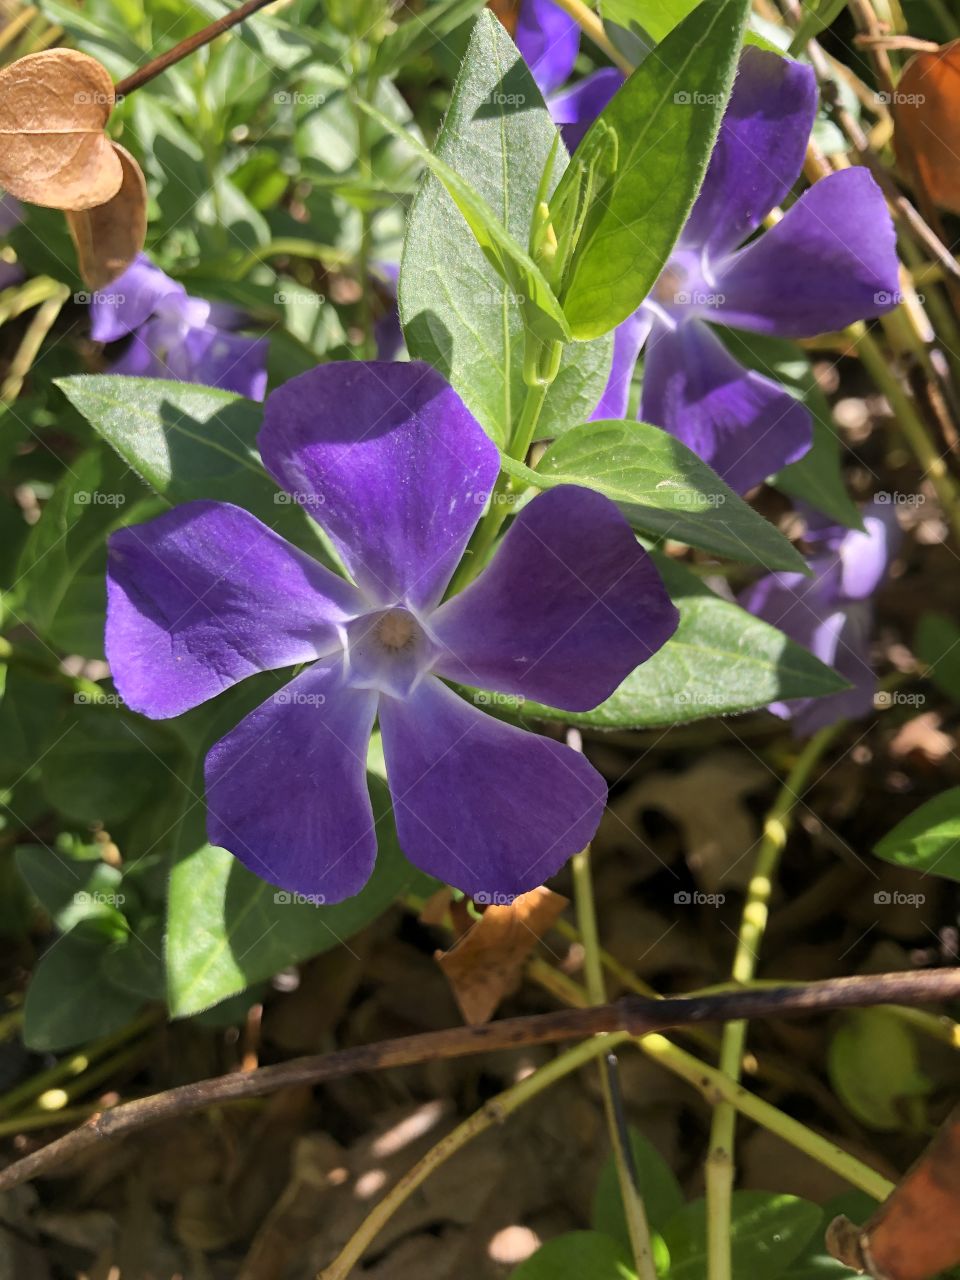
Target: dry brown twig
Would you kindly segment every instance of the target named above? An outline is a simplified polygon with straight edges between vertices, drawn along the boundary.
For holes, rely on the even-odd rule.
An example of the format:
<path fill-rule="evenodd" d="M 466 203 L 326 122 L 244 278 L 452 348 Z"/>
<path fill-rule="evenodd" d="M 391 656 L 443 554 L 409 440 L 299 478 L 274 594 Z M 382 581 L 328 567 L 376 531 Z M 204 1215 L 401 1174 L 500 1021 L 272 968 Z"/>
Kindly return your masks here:
<path fill-rule="evenodd" d="M 263 1096 L 285 1087 L 311 1085 L 348 1075 L 497 1050 L 556 1043 L 615 1032 L 641 1036 L 699 1023 L 818 1014 L 845 1008 L 886 1004 L 917 1005 L 960 998 L 960 970 L 947 970 L 856 976 L 811 983 L 804 987 L 779 987 L 694 997 L 656 1000 L 633 996 L 601 1006 L 505 1019 L 480 1026 L 464 1026 L 382 1041 L 200 1081 L 120 1105 L 90 1117 L 84 1124 L 0 1171 L 0 1192 L 37 1177 L 104 1140 L 223 1103 Z"/>

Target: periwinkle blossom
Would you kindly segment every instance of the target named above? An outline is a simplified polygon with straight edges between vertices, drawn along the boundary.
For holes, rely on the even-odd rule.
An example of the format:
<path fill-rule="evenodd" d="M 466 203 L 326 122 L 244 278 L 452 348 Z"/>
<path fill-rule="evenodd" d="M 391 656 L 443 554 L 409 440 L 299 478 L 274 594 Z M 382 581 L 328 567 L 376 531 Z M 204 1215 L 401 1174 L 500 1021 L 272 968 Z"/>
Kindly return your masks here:
<path fill-rule="evenodd" d="M 877 683 L 869 655 L 874 616 L 872 600 L 902 539 L 892 503 L 873 500 L 863 512 L 863 532 L 825 523 L 825 518 L 804 507 L 808 520 L 806 539 L 813 552 L 809 562 L 813 577 L 798 573 L 774 573 L 761 578 L 739 597 L 742 607 L 780 629 L 849 681 L 851 688 L 825 697 L 770 704 L 769 711 L 791 721 L 795 734 L 806 735 L 838 721 L 862 717 L 872 711 Z"/>
<path fill-rule="evenodd" d="M 266 470 L 323 526 L 352 580 L 336 575 L 246 512 L 230 504 L 198 500 L 111 535 L 106 647 L 117 689 L 129 707 L 155 719 L 177 716 L 255 672 L 310 664 L 212 747 L 205 762 L 208 836 L 260 876 L 286 889 L 338 901 L 359 891 L 373 870 L 377 842 L 365 777 L 366 745 L 378 719 L 400 844 L 413 864 L 467 892 L 517 893 L 537 886 L 591 839 L 603 810 L 607 786 L 583 756 L 562 744 L 488 715 L 443 682 L 450 681 L 578 712 L 594 707 L 669 639 L 679 621 L 654 565 L 613 503 L 594 491 L 567 485 L 537 495 L 516 515 L 489 564 L 461 593 L 442 599 L 499 473 L 499 452 L 456 394 L 436 371 L 421 363 L 346 362 L 323 365 L 281 386 L 268 397 L 259 444 Z"/>
<path fill-rule="evenodd" d="M 568 80 L 573 69 L 580 47 L 580 28 L 577 22 L 551 0 L 521 0 L 514 35 L 515 43 L 526 61 L 569 150 L 573 151 L 592 122 L 624 82 L 624 75 L 614 67 L 600 68 L 565 89 L 561 88 Z"/>
<path fill-rule="evenodd" d="M 814 336 L 890 310 L 897 302 L 898 266 L 893 225 L 880 189 L 865 168 L 854 167 L 829 175 L 808 188 L 775 225 L 755 236 L 766 215 L 783 201 L 800 175 L 818 101 L 813 69 L 766 50 L 748 46 L 741 56 L 738 74 L 703 185 L 675 249 L 648 299 L 617 331 L 613 372 L 594 417 L 622 417 L 626 412 L 631 376 L 640 350 L 645 346 L 640 418 L 671 432 L 714 468 L 737 492 L 744 492 L 808 451 L 812 441 L 812 421 L 807 409 L 774 380 L 739 364 L 712 327 L 714 323 L 785 339 Z"/>
<path fill-rule="evenodd" d="M 7 193 L 1 193 L 0 198 L 0 236 L 6 237 L 14 227 L 22 221 L 23 215 L 21 203 Z M 16 263 L 0 260 L 0 289 L 8 288 L 20 282 L 24 277 L 24 273 L 21 267 Z"/>
<path fill-rule="evenodd" d="M 141 255 L 117 280 L 91 296 L 91 335 L 95 341 L 113 342 L 130 335 L 129 345 L 113 363 L 109 372 L 200 383 L 261 400 L 266 391 L 267 340 L 230 332 L 244 322 L 241 314 L 233 308 L 188 295 L 186 289 Z"/>

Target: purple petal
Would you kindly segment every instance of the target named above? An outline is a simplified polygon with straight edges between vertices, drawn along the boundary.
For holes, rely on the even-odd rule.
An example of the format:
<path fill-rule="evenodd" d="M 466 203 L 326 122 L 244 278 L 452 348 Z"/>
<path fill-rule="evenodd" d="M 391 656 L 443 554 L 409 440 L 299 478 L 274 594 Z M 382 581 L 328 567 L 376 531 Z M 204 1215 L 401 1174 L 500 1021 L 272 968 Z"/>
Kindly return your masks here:
<path fill-rule="evenodd" d="M 586 846 L 596 831 L 606 799 L 606 784 L 584 757 L 565 746 L 490 717 L 462 699 L 436 679 L 427 678 L 408 700 L 381 699 L 380 723 L 400 845 L 414 864 L 470 894 L 517 894 L 535 887 L 559 870 L 568 857 Z"/>
<path fill-rule="evenodd" d="M 651 313 L 644 308 L 640 308 L 619 325 L 614 332 L 613 359 L 607 385 L 597 406 L 591 416 L 592 420 L 621 419 L 627 416 L 633 374 L 640 351 L 647 339 L 653 322 Z"/>
<path fill-rule="evenodd" d="M 6 235 L 17 225 L 23 221 L 24 213 L 23 207 L 19 201 L 7 193 L 1 193 L 0 198 L 0 235 Z"/>
<path fill-rule="evenodd" d="M 579 25 L 551 0 L 521 0 L 514 39 L 544 97 L 562 85 L 572 71 L 579 50 L 580 32 Z"/>
<path fill-rule="evenodd" d="M 184 287 L 153 265 L 145 255 L 140 254 L 131 266 L 108 287 L 91 295 L 91 336 L 95 341 L 110 342 L 125 336 L 143 324 L 154 312 L 161 299 L 175 295 L 187 297 Z"/>
<path fill-rule="evenodd" d="M 779 573 L 765 576 L 740 596 L 740 604 L 750 612 L 778 628 L 852 683 L 852 688 L 823 698 L 795 700 L 771 704 L 769 710 L 785 719 L 792 719 L 796 733 L 806 734 L 845 718 L 857 718 L 872 710 L 876 679 L 869 658 L 870 610 L 861 602 L 848 602 L 843 598 L 840 562 L 836 555 L 826 555 L 810 563 L 815 576 Z"/>
<path fill-rule="evenodd" d="M 0 290 L 11 287 L 24 279 L 25 274 L 22 268 L 17 264 L 0 261 Z"/>
<path fill-rule="evenodd" d="M 848 599 L 866 599 L 876 591 L 902 541 L 902 532 L 896 518 L 896 509 L 894 505 L 873 500 L 862 513 L 865 531 L 847 530 L 839 549 L 842 569 L 842 590 Z"/>
<path fill-rule="evenodd" d="M 354 578 L 375 603 L 390 604 L 403 600 L 414 608 L 429 608 L 439 600 L 491 491 L 499 469 L 499 452 L 458 396 L 435 370 L 422 363 L 345 362 L 326 364 L 291 380 L 268 396 L 259 443 L 265 465 L 281 485 L 306 503 L 328 532 Z"/>
<path fill-rule="evenodd" d="M 899 272 L 894 227 L 883 196 L 873 177 L 863 168 L 856 167 L 832 174 L 813 185 L 787 212 L 782 220 L 744 248 L 716 266 L 717 288 L 724 298 L 717 315 L 725 324 L 784 337 L 810 337 L 890 310 L 898 302 Z"/>
<path fill-rule="evenodd" d="M 120 529 L 109 538 L 106 650 L 118 691 L 131 708 L 153 718 L 175 717 L 252 674 L 310 660 L 339 646 L 335 625 L 362 608 L 355 589 L 285 541 L 247 512 L 226 503 L 199 501 L 184 504 L 143 525 Z"/>
<path fill-rule="evenodd" d="M 585 77 L 569 88 L 553 95 L 547 104 L 555 124 L 559 127 L 568 150 L 572 153 L 579 144 L 590 126 L 626 80 L 624 74 L 615 67 L 604 67 Z"/>
<path fill-rule="evenodd" d="M 674 632 L 679 621 L 655 566 L 614 504 L 601 494 L 574 486 L 561 486 L 538 495 L 516 516 L 494 558 L 469 588 L 442 605 L 430 621 L 434 635 L 446 651 L 435 663 L 435 671 L 452 680 L 540 701 L 571 711 L 588 711 L 606 699 L 633 670 L 656 652 Z"/>
<path fill-rule="evenodd" d="M 641 418 L 670 432 L 706 462 L 737 492 L 744 492 L 807 452 L 812 442 L 812 419 L 804 406 L 773 381 L 740 365 L 705 323 L 694 319 L 671 329 L 661 322 L 654 325 L 645 358 Z"/>
<path fill-rule="evenodd" d="M 262 400 L 266 392 L 268 340 L 229 333 L 209 325 L 199 330 L 192 330 L 185 338 L 184 347 L 189 357 L 191 375 L 188 380 L 234 392 L 253 400 Z"/>
<path fill-rule="evenodd" d="M 128 344 L 118 358 L 110 364 L 109 373 L 118 375 L 150 377 L 173 379 L 177 376 L 163 360 L 156 354 L 151 327 L 155 322 L 149 321 L 141 329 L 132 335 Z"/>
<path fill-rule="evenodd" d="M 378 697 L 373 691 L 344 687 L 339 662 L 333 668 L 311 667 L 246 717 L 208 752 L 205 769 L 208 837 L 213 844 L 227 849 L 257 876 L 288 891 L 313 896 L 333 904 L 360 891 L 373 871 L 377 846 L 372 809 L 366 782 L 366 754 Z"/>
<path fill-rule="evenodd" d="M 708 249 L 713 256 L 737 247 L 758 227 L 768 212 L 781 203 L 800 174 L 817 106 L 816 78 L 812 68 L 759 48 L 747 47 L 741 54 L 738 73 L 701 190 L 681 237 L 682 246 Z"/>

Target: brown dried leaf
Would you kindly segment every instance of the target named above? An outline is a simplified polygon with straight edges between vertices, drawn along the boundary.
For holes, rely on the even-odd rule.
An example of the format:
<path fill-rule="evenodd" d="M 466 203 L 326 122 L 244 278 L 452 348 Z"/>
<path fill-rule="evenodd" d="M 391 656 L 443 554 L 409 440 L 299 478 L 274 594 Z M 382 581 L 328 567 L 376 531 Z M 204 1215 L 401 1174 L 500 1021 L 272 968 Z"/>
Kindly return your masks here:
<path fill-rule="evenodd" d="M 883 1280 L 927 1280 L 960 1263 L 960 1109 L 952 1113 L 921 1157 L 906 1174 L 892 1194 L 861 1229 L 842 1216 L 833 1221 L 827 1233 L 827 1246 L 832 1255 L 851 1267 Z"/>
<path fill-rule="evenodd" d="M 67 224 L 77 250 L 79 272 L 85 283 L 93 289 L 102 289 L 123 273 L 143 248 L 147 225 L 147 194 L 144 176 L 137 162 L 123 147 L 113 142 L 112 146 L 122 166 L 122 183 L 118 192 L 105 203 L 90 209 L 66 212 Z"/>
<path fill-rule="evenodd" d="M 909 60 L 898 83 L 894 106 L 895 140 L 898 157 L 907 168 L 913 167 L 932 199 L 939 205 L 955 213 L 960 213 L 960 63 L 960 40 L 955 40 L 935 52 L 920 52 Z"/>
<path fill-rule="evenodd" d="M 478 1025 L 489 1020 L 502 1000 L 518 988 L 526 960 L 541 938 L 557 920 L 568 904 L 567 899 L 542 886 L 515 898 L 509 905 L 491 905 L 448 952 L 437 952 L 436 958 L 450 984 L 465 1020 L 469 1025 Z"/>
<path fill-rule="evenodd" d="M 121 160 L 103 131 L 114 103 L 114 86 L 108 71 L 95 59 L 77 51 L 59 48 L 25 56 L 0 70 L 0 185 L 17 198 L 30 203 L 65 210 L 84 210 L 103 204 L 117 194 L 123 179 Z"/>

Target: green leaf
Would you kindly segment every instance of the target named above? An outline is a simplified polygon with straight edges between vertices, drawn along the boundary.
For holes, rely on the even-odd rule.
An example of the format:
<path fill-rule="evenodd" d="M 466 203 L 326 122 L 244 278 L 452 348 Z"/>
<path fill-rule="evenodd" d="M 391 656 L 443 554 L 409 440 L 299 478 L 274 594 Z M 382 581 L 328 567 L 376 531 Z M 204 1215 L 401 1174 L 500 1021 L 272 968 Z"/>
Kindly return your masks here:
<path fill-rule="evenodd" d="M 608 1236 L 596 1231 L 579 1231 L 562 1235 L 549 1241 L 511 1272 L 510 1280 L 636 1280 L 636 1274 L 621 1246 Z"/>
<path fill-rule="evenodd" d="M 526 392 L 523 380 L 524 322 L 519 300 L 487 260 L 440 180 L 427 174 L 408 216 L 399 288 L 400 314 L 410 354 L 442 371 L 493 439 L 503 445 Z M 553 152 L 554 181 L 569 163 L 535 81 L 501 24 L 486 13 L 475 26 L 435 151 L 437 157 L 468 180 L 517 243 L 527 243 L 543 172 Z M 548 393 L 540 418 L 540 436 L 546 439 L 589 417 L 605 388 L 612 357 L 612 335 L 592 343 L 566 345 L 558 376 Z"/>
<path fill-rule="evenodd" d="M 438 0 L 401 23 L 382 41 L 375 54 L 374 67 L 377 76 L 392 76 L 403 65 L 420 55 L 471 17 L 482 7 L 483 0 Z"/>
<path fill-rule="evenodd" d="M 610 21 L 627 30 L 638 26 L 656 41 L 660 41 L 699 4 L 700 0 L 601 0 L 600 8 L 605 21 Z"/>
<path fill-rule="evenodd" d="M 788 340 L 724 329 L 721 334 L 726 345 L 741 363 L 783 385 L 784 389 L 805 405 L 813 419 L 813 440 L 811 448 L 804 457 L 782 469 L 772 478 L 771 483 L 789 496 L 802 500 L 847 527 L 863 529 L 859 510 L 847 491 L 841 464 L 841 442 L 835 427 L 830 407 L 818 385 L 809 361 L 801 349 Z"/>
<path fill-rule="evenodd" d="M 610 131 L 617 142 L 616 167 L 590 194 L 584 224 L 565 276 L 561 302 L 575 339 L 588 339 L 604 334 L 631 314 L 649 293 L 668 258 L 699 190 L 735 75 L 750 0 L 703 0 L 634 72 L 591 127 L 581 145 L 585 155 Z M 551 204 L 564 204 L 580 180 L 576 164 L 561 178 Z"/>
<path fill-rule="evenodd" d="M 730 1238 L 733 1276 L 751 1280 L 775 1280 L 801 1253 L 820 1224 L 822 1211 L 818 1206 L 792 1196 L 750 1191 L 733 1192 Z M 662 1230 L 670 1254 L 669 1280 L 707 1280 L 706 1209 L 704 1200 L 697 1200 L 679 1211 Z"/>
<path fill-rule="evenodd" d="M 932 612 L 921 615 L 916 638 L 917 655 L 928 669 L 925 673 L 941 691 L 960 704 L 960 630 L 952 620 L 941 614 Z"/>
<path fill-rule="evenodd" d="M 895 865 L 960 881 L 960 787 L 954 787 L 926 802 L 893 828 L 874 848 L 874 854 Z"/>
<path fill-rule="evenodd" d="M 921 1128 L 925 1122 L 923 1097 L 931 1092 L 933 1085 L 921 1072 L 915 1034 L 912 1028 L 884 1008 L 857 1009 L 845 1014 L 830 1042 L 827 1058 L 828 1074 L 836 1094 L 858 1120 L 872 1130 L 895 1131 Z"/>
<path fill-rule="evenodd" d="M 572 483 L 594 489 L 612 499 L 637 530 L 660 537 L 673 539 L 735 560 L 758 564 L 769 569 L 805 570 L 805 561 L 786 538 L 729 488 L 704 461 L 667 432 L 643 422 L 605 420 L 583 424 L 564 434 L 547 449 L 535 472 L 506 458 L 502 464 L 508 473 L 544 489 Z"/>
<path fill-rule="evenodd" d="M 327 906 L 310 904 L 257 878 L 225 850 L 204 843 L 179 857 L 172 870 L 169 893 L 166 950 L 169 1007 L 174 1017 L 194 1014 L 291 965 L 339 945 L 346 945 L 350 937 L 378 916 L 408 887 L 428 893 L 434 882 L 408 865 L 397 844 L 386 786 L 378 777 L 367 775 L 377 821 L 379 851 L 373 877 L 359 894 L 341 903 Z"/>
<path fill-rule="evenodd" d="M 68 818 L 81 823 L 101 823 L 109 830 L 144 806 L 156 806 L 174 782 L 174 767 L 179 748 L 169 730 L 145 719 L 119 715 L 111 704 L 89 706 L 82 703 L 73 706 L 64 720 L 61 733 L 43 759 L 43 789 L 50 803 Z M 115 695 L 104 694 L 105 700 Z"/>
<path fill-rule="evenodd" d="M 741 713 L 776 701 L 827 695 L 848 687 L 840 676 L 780 631 L 717 595 L 688 569 L 656 554 L 657 566 L 680 616 L 679 629 L 660 651 L 633 672 L 607 701 L 588 713 L 570 714 L 529 702 L 523 706 L 524 715 L 554 719 L 603 728 L 642 728 L 687 722 L 720 715 Z"/>
<path fill-rule="evenodd" d="M 637 1130 L 631 1127 L 629 1134 L 637 1183 L 643 1202 L 649 1227 L 658 1232 L 683 1207 L 683 1193 L 673 1171 L 654 1146 Z M 605 1163 L 599 1178 L 594 1198 L 591 1219 L 593 1228 L 618 1241 L 627 1254 L 631 1247 L 623 1206 L 615 1160 L 612 1154 Z"/>
<path fill-rule="evenodd" d="M 27 992 L 24 1008 L 23 1039 L 28 1048 L 38 1052 L 57 1052 L 98 1038 L 119 1029 L 135 1015 L 142 1003 L 142 998 L 118 990 L 107 981 L 102 970 L 102 962 L 106 951 L 103 943 L 82 935 L 76 929 L 53 941 L 36 965 Z"/>
<path fill-rule="evenodd" d="M 563 311 L 548 283 L 530 256 L 506 229 L 486 200 L 476 192 L 471 184 L 437 155 L 427 150 L 415 137 L 370 105 L 361 101 L 360 105 L 387 131 L 404 140 L 441 182 L 466 222 L 485 257 L 522 304 L 528 325 L 543 342 L 569 341 L 570 333 Z M 499 23 L 492 15 L 484 12 L 477 24 L 482 28 L 485 23 Z M 509 96 L 509 90 L 503 89 L 504 96 Z"/>
<path fill-rule="evenodd" d="M 106 536 L 114 528 L 133 519 L 146 519 L 160 508 L 158 503 L 125 463 L 112 452 L 100 446 L 83 454 L 64 471 L 38 523 L 31 529 L 18 566 L 18 586 L 22 594 L 22 615 L 51 643 L 70 652 L 92 657 L 102 656 L 105 602 Z"/>
<path fill-rule="evenodd" d="M 15 856 L 17 869 L 33 895 L 51 918 L 59 931 L 65 933 L 82 921 L 90 922 L 107 936 L 115 938 L 126 935 L 127 929 L 121 910 L 124 901 L 119 870 L 99 861 L 82 861 L 73 859 L 63 853 L 38 845 L 22 845 L 17 848 Z"/>
<path fill-rule="evenodd" d="M 235 394 L 200 385 L 153 379 L 104 375 L 78 375 L 56 381 L 66 397 L 141 478 L 172 504 L 199 498 L 220 499 L 244 507 L 274 527 L 289 520 L 301 524 L 301 514 L 280 500 L 275 482 L 263 470 L 256 451 L 256 437 L 262 421 L 262 407 Z"/>

